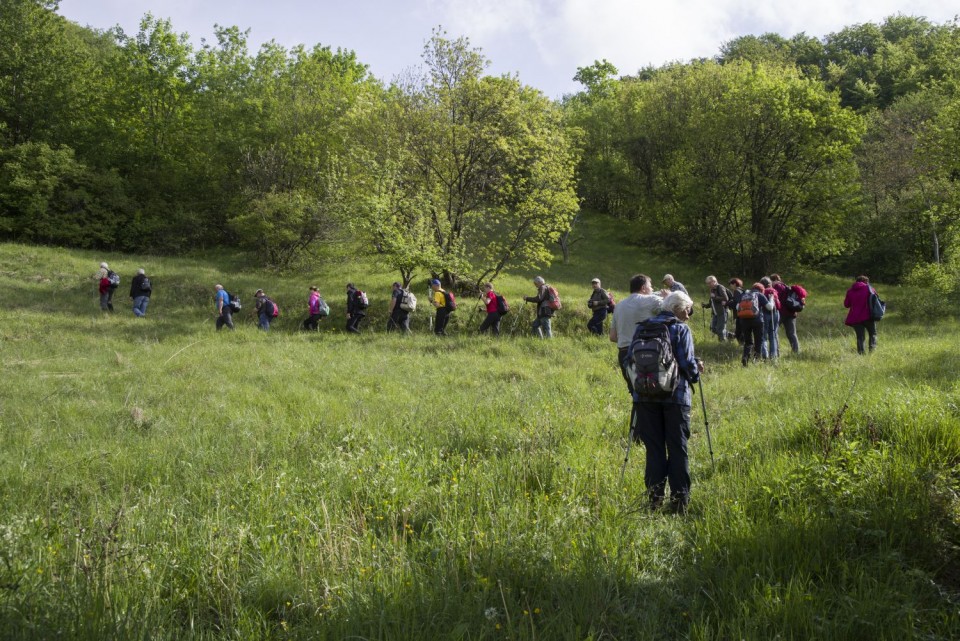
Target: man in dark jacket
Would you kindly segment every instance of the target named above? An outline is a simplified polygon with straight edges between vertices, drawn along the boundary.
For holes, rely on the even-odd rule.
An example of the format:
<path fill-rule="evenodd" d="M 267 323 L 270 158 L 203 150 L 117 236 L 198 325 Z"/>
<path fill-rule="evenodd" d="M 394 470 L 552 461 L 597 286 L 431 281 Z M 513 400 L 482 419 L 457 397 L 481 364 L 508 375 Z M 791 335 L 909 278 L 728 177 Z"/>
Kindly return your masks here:
<path fill-rule="evenodd" d="M 366 307 L 363 303 L 359 290 L 356 289 L 352 283 L 348 283 L 346 291 L 347 299 L 347 317 L 346 330 L 351 333 L 360 333 L 359 325 L 366 314 Z"/>
<path fill-rule="evenodd" d="M 137 275 L 132 279 L 131 283 L 130 296 L 133 301 L 133 312 L 136 317 L 144 317 L 146 313 L 152 291 L 152 284 L 149 279 L 145 274 L 145 270 L 141 268 L 137 270 Z"/>
<path fill-rule="evenodd" d="M 596 335 L 602 335 L 604 323 L 607 316 L 610 303 L 610 299 L 608 293 L 603 289 L 599 278 L 594 278 L 591 282 L 593 290 L 587 304 L 589 309 L 593 312 L 591 319 L 587 324 L 589 331 Z"/>
<path fill-rule="evenodd" d="M 706 278 L 706 285 L 708 285 L 710 301 L 702 306 L 711 308 L 712 315 L 710 327 L 711 332 L 718 336 L 720 342 L 724 342 L 728 338 L 726 328 L 728 312 L 728 305 L 730 301 L 730 293 L 723 285 L 719 283 L 716 277 L 711 275 Z"/>
<path fill-rule="evenodd" d="M 534 335 L 543 338 L 553 338 L 551 323 L 554 310 L 551 304 L 553 297 L 550 288 L 542 277 L 538 276 L 532 281 L 537 288 L 537 296 L 525 297 L 524 301 L 535 303 L 537 306 L 536 318 L 531 327 Z"/>

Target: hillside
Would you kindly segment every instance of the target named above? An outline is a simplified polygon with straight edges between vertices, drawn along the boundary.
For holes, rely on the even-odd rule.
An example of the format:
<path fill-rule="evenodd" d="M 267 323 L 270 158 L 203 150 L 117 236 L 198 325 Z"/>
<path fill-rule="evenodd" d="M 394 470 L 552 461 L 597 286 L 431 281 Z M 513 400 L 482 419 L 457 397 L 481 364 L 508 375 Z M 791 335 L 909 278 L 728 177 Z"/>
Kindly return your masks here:
<path fill-rule="evenodd" d="M 880 287 L 891 306 L 874 356 L 858 357 L 840 304 L 848 281 L 811 274 L 783 274 L 812 292 L 799 324 L 803 354 L 744 369 L 735 348 L 708 340 L 699 310 L 690 323 L 708 370 L 703 387 L 717 467 L 711 466 L 699 397 L 695 399 L 691 448 L 693 499 L 687 518 L 644 510 L 642 447 L 632 448 L 623 485 L 619 484 L 629 406 L 610 341 L 587 334 L 585 301 L 594 275 L 622 296 L 632 273 L 675 274 L 701 302 L 707 268 L 657 257 L 621 241 L 634 235 L 607 218 L 587 219 L 570 261 L 542 272 L 565 296 L 554 342 L 537 341 L 521 329 L 499 341 L 470 335 L 472 302 L 463 300 L 450 338 L 429 336 L 425 312 L 418 312 L 412 338 L 383 333 L 387 292 L 396 275 L 327 255 L 312 272 L 280 275 L 249 269 L 240 256 L 173 258 L 104 254 L 9 244 L 0 245 L 0 342 L 5 370 L 0 393 L 0 638 L 42 638 L 717 639 L 950 639 L 960 630 L 960 367 L 955 321 L 929 321 L 910 315 L 912 293 Z M 245 298 L 262 286 L 280 303 L 282 316 L 268 335 L 240 314 L 236 333 L 213 332 L 213 285 L 219 281 Z M 370 329 L 359 338 L 341 332 L 345 282 L 354 281 L 371 295 Z M 117 314 L 100 315 L 92 276 L 103 259 L 123 275 Z M 319 284 L 334 315 L 315 335 L 297 332 L 310 284 Z M 145 267 L 156 287 L 146 319 L 134 319 L 125 302 L 129 279 L 138 267 Z M 519 314 L 533 274 L 520 272 L 496 283 Z"/>

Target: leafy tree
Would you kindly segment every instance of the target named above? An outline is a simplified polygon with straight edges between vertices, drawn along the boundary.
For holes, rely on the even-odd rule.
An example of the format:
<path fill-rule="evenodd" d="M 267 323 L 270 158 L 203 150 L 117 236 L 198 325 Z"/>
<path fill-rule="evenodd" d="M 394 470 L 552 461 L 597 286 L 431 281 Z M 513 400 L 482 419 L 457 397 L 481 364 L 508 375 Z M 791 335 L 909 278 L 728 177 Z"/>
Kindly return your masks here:
<path fill-rule="evenodd" d="M 424 48 L 425 73 L 387 93 L 390 103 L 384 123 L 392 128 L 372 155 L 381 188 L 367 210 L 368 228 L 388 227 L 391 235 L 415 233 L 414 241 L 404 245 L 406 251 L 421 245 L 425 249 L 407 257 L 401 270 L 407 279 L 416 267 L 425 267 L 452 286 L 465 279 L 475 284 L 493 279 L 507 266 L 531 266 L 550 262 L 550 246 L 568 226 L 578 207 L 572 183 L 576 153 L 563 128 L 561 113 L 541 93 L 520 84 L 515 78 L 483 76 L 487 61 L 466 39 L 448 40 L 436 32 Z M 391 252 L 392 243 L 378 243 L 381 252 Z M 429 233 L 430 244 L 427 250 L 423 232 Z"/>

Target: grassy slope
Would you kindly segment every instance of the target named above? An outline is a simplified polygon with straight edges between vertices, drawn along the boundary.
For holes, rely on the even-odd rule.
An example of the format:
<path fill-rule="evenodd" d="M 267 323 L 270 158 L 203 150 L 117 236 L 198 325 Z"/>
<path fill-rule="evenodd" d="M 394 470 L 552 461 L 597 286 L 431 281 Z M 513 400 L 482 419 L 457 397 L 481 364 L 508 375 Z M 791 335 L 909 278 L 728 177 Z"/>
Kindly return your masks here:
<path fill-rule="evenodd" d="M 339 316 L 342 284 L 351 279 L 372 294 L 371 326 L 382 327 L 390 274 L 332 259 L 307 275 L 280 277 L 245 269 L 236 257 L 211 260 L 109 257 L 124 277 L 119 303 L 135 267 L 144 266 L 157 287 L 147 320 L 134 320 L 127 310 L 101 317 L 91 277 L 100 255 L 13 245 L 0 245 L 0 342 L 5 370 L 0 391 L 0 638 L 252 638 L 773 638 L 951 638 L 959 628 L 960 359 L 952 320 L 926 327 L 895 311 L 909 307 L 909 297 L 890 290 L 893 314 L 881 324 L 879 352 L 858 358 L 840 306 L 846 281 L 812 275 L 802 279 L 812 296 L 799 324 L 804 353 L 763 367 L 740 368 L 734 348 L 708 341 L 698 315 L 690 322 L 710 370 L 705 386 L 717 467 L 710 466 L 699 406 L 692 425 L 693 512 L 686 520 L 642 511 L 642 448 L 633 448 L 624 487 L 617 487 L 629 407 L 609 343 L 584 333 L 589 279 L 596 274 L 621 295 L 632 272 L 673 273 L 701 300 L 704 270 L 660 259 L 627 246 L 611 220 L 589 219 L 570 265 L 557 264 L 545 274 L 566 298 L 555 342 L 520 337 L 499 342 L 460 334 L 444 342 L 426 334 L 423 312 L 410 339 L 381 333 L 352 338 L 330 327 L 313 336 L 295 333 L 308 284 L 319 283 Z M 213 333 L 212 283 L 245 294 L 263 285 L 285 310 L 273 333 L 264 336 L 244 317 L 235 334 Z M 518 274 L 498 283 L 518 312 L 532 274 Z M 479 323 L 462 301 L 458 323 Z"/>

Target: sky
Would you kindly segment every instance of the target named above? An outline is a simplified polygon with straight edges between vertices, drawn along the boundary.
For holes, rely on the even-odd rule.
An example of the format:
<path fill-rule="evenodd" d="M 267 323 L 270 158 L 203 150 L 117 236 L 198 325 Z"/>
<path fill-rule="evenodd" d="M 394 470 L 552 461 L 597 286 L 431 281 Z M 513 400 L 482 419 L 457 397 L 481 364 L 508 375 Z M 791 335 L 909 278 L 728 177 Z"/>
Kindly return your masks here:
<path fill-rule="evenodd" d="M 450 38 L 464 36 L 490 60 L 490 74 L 510 73 L 554 99 L 582 89 L 572 78 L 578 68 L 606 58 L 623 74 L 632 74 L 646 66 L 716 56 L 722 44 L 739 36 L 772 32 L 787 37 L 803 32 L 817 38 L 856 24 L 880 21 L 893 14 L 923 16 L 938 24 L 951 20 L 960 12 L 957 0 L 631 0 L 60 0 L 59 13 L 79 24 L 105 30 L 118 24 L 126 33 L 135 34 L 142 16 L 147 13 L 170 20 L 175 31 L 188 34 L 195 48 L 204 39 L 212 42 L 214 24 L 250 29 L 248 44 L 252 52 L 271 39 L 288 48 L 298 44 L 328 46 L 353 50 L 373 75 L 388 83 L 405 70 L 420 65 L 422 48 L 434 29 L 441 27 Z"/>

